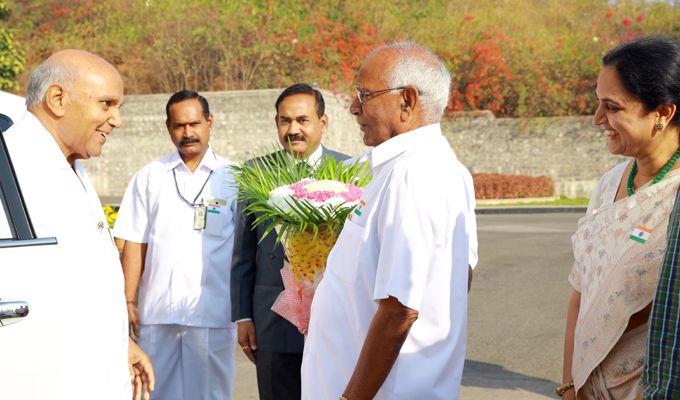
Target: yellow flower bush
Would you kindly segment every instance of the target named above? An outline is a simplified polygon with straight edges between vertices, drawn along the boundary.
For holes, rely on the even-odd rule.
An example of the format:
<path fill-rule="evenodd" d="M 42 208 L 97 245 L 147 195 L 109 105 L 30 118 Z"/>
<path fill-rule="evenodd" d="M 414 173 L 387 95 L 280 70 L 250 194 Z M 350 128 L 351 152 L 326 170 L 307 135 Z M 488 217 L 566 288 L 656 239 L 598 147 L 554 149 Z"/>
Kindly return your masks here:
<path fill-rule="evenodd" d="M 118 210 L 115 208 L 109 205 L 103 205 L 103 210 L 106 216 L 107 222 L 110 228 L 114 228 L 113 227 L 118 215 Z"/>

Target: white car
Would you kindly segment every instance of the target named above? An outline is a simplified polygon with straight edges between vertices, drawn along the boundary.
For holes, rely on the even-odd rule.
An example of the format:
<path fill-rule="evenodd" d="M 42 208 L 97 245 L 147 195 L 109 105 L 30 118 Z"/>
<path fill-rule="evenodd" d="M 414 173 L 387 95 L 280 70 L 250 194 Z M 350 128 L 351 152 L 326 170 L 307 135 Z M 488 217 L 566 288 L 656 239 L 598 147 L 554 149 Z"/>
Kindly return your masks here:
<path fill-rule="evenodd" d="M 60 271 L 53 261 L 58 249 L 57 239 L 53 237 L 36 237 L 31 221 L 31 217 L 27 211 L 3 137 L 0 132 L 0 344 L 1 348 L 0 379 L 3 383 L 0 388 L 0 399 L 37 399 L 49 397 L 58 383 L 60 371 L 57 358 L 51 356 L 51 352 L 63 346 L 55 336 L 50 334 L 51 328 L 64 324 L 73 324 L 80 320 L 77 304 L 63 304 L 59 294 L 71 289 L 55 283 L 64 281 L 58 278 Z M 0 113 L 0 131 L 6 130 L 11 121 Z"/>

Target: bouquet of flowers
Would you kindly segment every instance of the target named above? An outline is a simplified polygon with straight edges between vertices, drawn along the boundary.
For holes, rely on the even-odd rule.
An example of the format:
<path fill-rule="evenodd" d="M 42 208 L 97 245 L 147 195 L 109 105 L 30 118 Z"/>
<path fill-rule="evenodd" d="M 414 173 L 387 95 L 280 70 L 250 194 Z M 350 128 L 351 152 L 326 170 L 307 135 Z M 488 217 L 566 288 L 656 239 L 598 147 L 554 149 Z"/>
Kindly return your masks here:
<path fill-rule="evenodd" d="M 302 333 L 306 334 L 314 291 L 321 279 L 325 268 L 327 257 L 335 243 L 346 218 L 360 200 L 363 190 L 371 178 L 365 163 L 347 163 L 328 157 L 313 167 L 291 157 L 282 150 L 234 168 L 236 181 L 239 186 L 239 201 L 245 203 L 245 213 L 254 214 L 256 225 L 267 224 L 264 237 L 274 230 L 283 246 L 287 261 L 281 271 L 285 289 L 279 296 L 271 309 L 295 325 Z"/>

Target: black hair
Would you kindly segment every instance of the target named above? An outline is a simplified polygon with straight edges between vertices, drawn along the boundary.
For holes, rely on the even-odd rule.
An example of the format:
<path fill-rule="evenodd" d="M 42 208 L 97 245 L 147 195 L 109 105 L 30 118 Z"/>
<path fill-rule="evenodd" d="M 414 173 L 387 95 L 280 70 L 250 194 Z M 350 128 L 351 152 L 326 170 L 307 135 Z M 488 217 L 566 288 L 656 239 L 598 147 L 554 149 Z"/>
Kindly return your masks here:
<path fill-rule="evenodd" d="M 187 100 L 192 99 L 197 99 L 202 107 L 202 113 L 204 118 L 208 119 L 210 115 L 209 104 L 205 97 L 194 91 L 185 90 L 181 90 L 173 94 L 168 101 L 165 108 L 166 112 L 166 117 L 169 122 L 170 120 L 170 107 L 174 104 Z"/>
<path fill-rule="evenodd" d="M 677 124 L 680 120 L 680 45 L 673 40 L 654 36 L 650 36 L 633 40 L 620 45 L 607 53 L 602 59 L 603 65 L 615 68 L 624 86 L 632 95 L 643 103 L 648 110 L 652 110 L 662 104 L 675 104 L 678 108 L 672 122 Z"/>
<path fill-rule="evenodd" d="M 278 114 L 279 105 L 285 98 L 297 94 L 306 94 L 314 96 L 316 104 L 317 115 L 320 119 L 325 113 L 325 104 L 324 99 L 320 91 L 307 84 L 303 83 L 297 83 L 288 87 L 280 94 L 275 103 L 275 108 Z"/>

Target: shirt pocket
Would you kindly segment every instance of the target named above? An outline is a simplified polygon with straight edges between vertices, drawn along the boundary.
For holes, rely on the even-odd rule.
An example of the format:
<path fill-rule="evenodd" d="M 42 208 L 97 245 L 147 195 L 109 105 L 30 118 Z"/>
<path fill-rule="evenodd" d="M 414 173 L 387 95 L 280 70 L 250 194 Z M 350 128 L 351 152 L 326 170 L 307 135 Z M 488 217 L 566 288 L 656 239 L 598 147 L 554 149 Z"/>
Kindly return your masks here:
<path fill-rule="evenodd" d="M 217 206 L 213 205 L 207 205 L 206 216 L 206 221 L 205 232 L 207 235 L 218 236 L 222 236 L 225 227 L 232 217 L 229 204 Z"/>
<path fill-rule="evenodd" d="M 355 284 L 363 245 L 365 227 L 358 225 L 351 221 L 347 220 L 344 225 L 342 230 L 336 243 L 328 257 L 327 266 L 328 271 L 342 282 L 348 284 Z"/>

